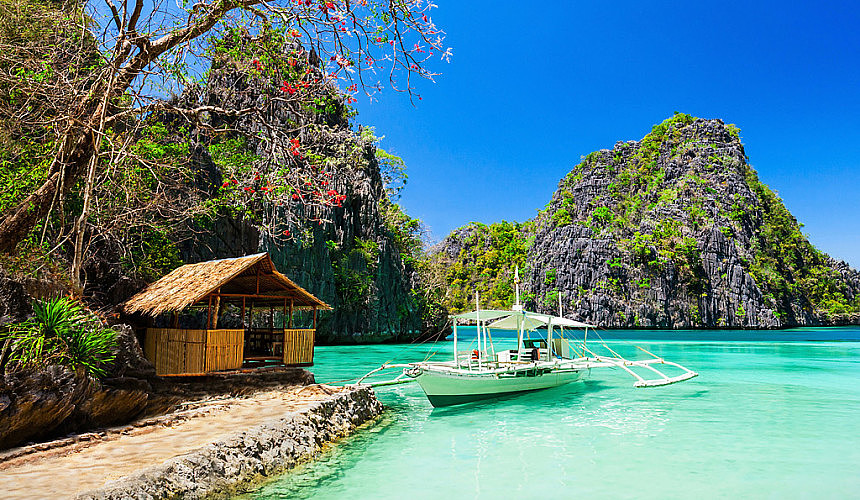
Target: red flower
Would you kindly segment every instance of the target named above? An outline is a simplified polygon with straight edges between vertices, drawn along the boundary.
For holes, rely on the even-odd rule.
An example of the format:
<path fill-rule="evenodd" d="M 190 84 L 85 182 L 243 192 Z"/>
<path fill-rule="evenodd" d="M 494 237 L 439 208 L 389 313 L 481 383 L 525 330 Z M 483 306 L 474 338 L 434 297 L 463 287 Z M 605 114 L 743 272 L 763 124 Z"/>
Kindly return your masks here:
<path fill-rule="evenodd" d="M 283 232 L 284 236 L 289 237 L 291 233 L 290 232 L 289 230 L 284 230 Z"/>
<path fill-rule="evenodd" d="M 291 153 L 295 156 L 301 156 L 300 147 L 300 143 L 298 139 L 296 138 L 292 138 L 294 139 L 290 139 L 290 149 Z"/>

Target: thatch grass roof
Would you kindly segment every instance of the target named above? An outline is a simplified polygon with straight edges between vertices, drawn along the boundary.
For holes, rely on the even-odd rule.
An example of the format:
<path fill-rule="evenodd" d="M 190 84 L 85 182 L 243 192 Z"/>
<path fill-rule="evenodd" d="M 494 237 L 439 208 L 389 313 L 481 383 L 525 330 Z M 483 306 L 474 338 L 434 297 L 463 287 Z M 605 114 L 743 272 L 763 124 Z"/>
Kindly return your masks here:
<path fill-rule="evenodd" d="M 217 260 L 181 266 L 152 284 L 124 303 L 123 308 L 126 313 L 141 313 L 154 316 L 167 312 L 177 312 L 195 305 L 208 305 L 210 298 L 220 297 L 222 302 L 241 302 L 243 297 L 259 305 L 281 305 L 291 302 L 295 309 L 332 309 L 329 305 L 317 298 L 276 270 L 267 252 L 243 257 Z"/>

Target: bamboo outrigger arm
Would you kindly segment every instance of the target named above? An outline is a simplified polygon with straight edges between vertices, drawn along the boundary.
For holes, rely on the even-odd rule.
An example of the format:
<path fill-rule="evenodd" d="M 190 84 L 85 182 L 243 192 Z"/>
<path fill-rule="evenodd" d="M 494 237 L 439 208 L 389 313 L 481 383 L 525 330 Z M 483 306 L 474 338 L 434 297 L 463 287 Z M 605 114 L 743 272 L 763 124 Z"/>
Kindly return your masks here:
<path fill-rule="evenodd" d="M 410 374 L 410 370 L 416 369 L 416 366 L 412 364 L 383 364 L 382 366 L 369 372 L 360 378 L 355 384 L 361 385 L 365 379 L 379 372 L 394 368 L 401 368 L 403 369 L 402 373 L 395 378 L 391 380 L 369 383 L 370 387 L 375 387 L 401 384 L 414 382 L 416 374 Z"/>
<path fill-rule="evenodd" d="M 599 367 L 619 367 L 638 380 L 634 383 L 634 387 L 654 387 L 672 384 L 690 379 L 699 375 L 698 373 L 690 370 L 677 363 L 666 361 L 660 358 L 638 361 L 632 361 L 622 358 L 611 358 L 598 356 L 594 358 L 585 358 L 584 360 L 589 364 L 588 368 Z M 676 367 L 684 371 L 681 375 L 670 377 L 651 366 L 653 364 L 663 364 Z M 660 378 L 652 379 L 646 379 L 628 367 L 640 367 L 651 371 L 657 374 Z"/>

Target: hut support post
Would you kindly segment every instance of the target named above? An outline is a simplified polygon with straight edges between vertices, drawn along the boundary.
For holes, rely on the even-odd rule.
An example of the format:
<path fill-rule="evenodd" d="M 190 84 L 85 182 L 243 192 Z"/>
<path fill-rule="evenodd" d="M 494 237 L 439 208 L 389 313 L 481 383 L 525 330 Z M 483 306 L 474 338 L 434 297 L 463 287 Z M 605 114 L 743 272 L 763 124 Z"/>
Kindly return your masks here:
<path fill-rule="evenodd" d="M 291 330 L 293 327 L 293 319 L 294 301 L 290 299 L 289 312 L 289 321 L 288 326 Z"/>
<path fill-rule="evenodd" d="M 172 322 L 171 324 L 172 328 L 178 328 L 178 312 L 174 312 L 173 315 Z"/>
<path fill-rule="evenodd" d="M 317 326 L 317 306 L 314 306 L 313 309 L 313 329 L 316 330 Z"/>
<path fill-rule="evenodd" d="M 210 295 L 208 300 L 207 315 L 207 324 L 206 322 L 207 327 L 205 328 L 209 329 L 211 324 L 212 314 L 212 296 Z"/>
<path fill-rule="evenodd" d="M 217 329 L 218 322 L 219 318 L 222 313 L 222 309 L 224 304 L 221 301 L 220 295 L 215 297 L 215 308 L 214 306 L 215 313 L 213 319 L 211 329 Z"/>
<path fill-rule="evenodd" d="M 246 317 L 245 319 L 246 305 L 246 301 L 245 297 L 242 297 L 241 314 L 242 321 L 243 325 L 243 331 L 245 328 L 245 323 Z"/>

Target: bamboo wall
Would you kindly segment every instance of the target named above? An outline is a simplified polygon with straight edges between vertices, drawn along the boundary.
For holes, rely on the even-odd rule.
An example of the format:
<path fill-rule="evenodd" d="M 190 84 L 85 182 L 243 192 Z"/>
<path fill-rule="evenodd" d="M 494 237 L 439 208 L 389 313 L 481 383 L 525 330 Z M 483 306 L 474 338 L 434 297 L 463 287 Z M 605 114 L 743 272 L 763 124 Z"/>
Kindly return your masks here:
<path fill-rule="evenodd" d="M 166 328 L 148 328 L 144 344 L 144 354 L 155 366 L 157 375 L 201 374 L 222 370 L 237 369 L 241 367 L 243 362 L 243 345 L 244 339 L 243 330 L 197 330 Z"/>
<path fill-rule="evenodd" d="M 284 332 L 284 364 L 289 365 L 309 365 L 313 363 L 314 341 L 315 329 L 286 329 Z"/>

